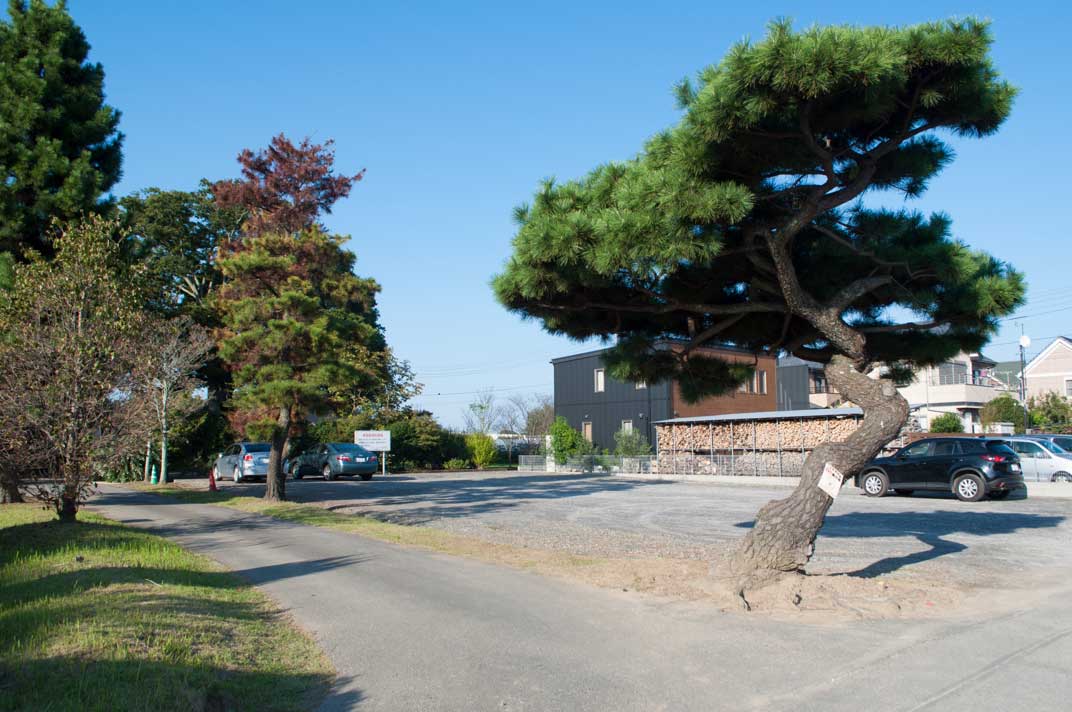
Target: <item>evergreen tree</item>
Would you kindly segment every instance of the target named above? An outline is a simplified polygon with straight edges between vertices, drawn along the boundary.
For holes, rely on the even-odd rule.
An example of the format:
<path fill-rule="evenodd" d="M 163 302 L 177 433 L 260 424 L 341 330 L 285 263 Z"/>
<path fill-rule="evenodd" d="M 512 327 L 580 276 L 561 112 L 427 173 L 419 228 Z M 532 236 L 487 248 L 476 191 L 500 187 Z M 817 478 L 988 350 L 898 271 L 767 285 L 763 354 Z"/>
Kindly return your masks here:
<path fill-rule="evenodd" d="M 948 216 L 867 207 L 862 198 L 874 191 L 896 191 L 908 198 L 919 196 L 954 153 L 938 134 L 980 138 L 996 131 L 1009 113 L 1016 90 L 998 76 L 988 57 L 991 39 L 987 23 L 969 19 L 901 28 L 834 26 L 795 32 L 787 21 L 773 22 L 764 41 L 737 43 L 721 63 L 701 71 L 697 85 L 683 81 L 677 92 L 684 115 L 677 125 L 654 136 L 635 160 L 604 164 L 579 181 L 544 183 L 531 205 L 518 208 L 514 254 L 493 287 L 506 308 L 541 321 L 548 331 L 580 339 L 617 337 L 617 346 L 605 357 L 612 374 L 624 380 L 652 382 L 676 378 L 688 400 L 725 392 L 751 377 L 751 369 L 703 353 L 701 346 L 724 343 L 768 354 L 787 353 L 826 363 L 827 377 L 840 393 L 865 411 L 859 428 L 846 442 L 819 445 L 804 465 L 800 486 L 787 498 L 768 504 L 725 564 L 740 592 L 804 568 L 832 499 L 815 485 L 828 462 L 849 478 L 899 431 L 909 412 L 895 385 L 908 368 L 941 362 L 960 351 L 977 351 L 997 329 L 997 319 L 1023 302 L 1023 278 L 1010 267 L 953 239 Z M 864 374 L 881 364 L 887 376 L 875 380 Z"/>
<path fill-rule="evenodd" d="M 359 377 L 355 365 L 345 358 L 346 347 L 353 342 L 382 345 L 383 337 L 376 318 L 375 295 L 379 288 L 374 281 L 353 275 L 354 256 L 340 247 L 346 238 L 329 235 L 314 227 L 298 233 L 260 235 L 243 239 L 240 248 L 229 250 L 218 262 L 225 281 L 218 293 L 217 302 L 223 325 L 219 333 L 219 355 L 232 371 L 234 383 L 233 404 L 238 410 L 266 414 L 247 425 L 249 436 L 270 439 L 271 447 L 266 499 L 285 499 L 285 481 L 280 464 L 288 455 L 290 442 L 299 421 L 309 414 L 333 409 L 330 393 Z"/>
<path fill-rule="evenodd" d="M 224 279 L 215 301 L 222 324 L 218 352 L 232 373 L 234 390 L 231 403 L 245 431 L 271 439 L 266 499 L 285 499 L 285 479 L 281 464 L 307 415 L 332 411 L 368 376 L 367 353 L 386 350 L 375 302 L 378 283 L 353 275 L 355 256 L 341 247 L 347 238 L 328 234 L 319 219 L 340 197 L 345 197 L 362 173 L 352 177 L 335 175 L 332 143 L 313 144 L 307 139 L 297 146 L 281 134 L 273 139 L 268 149 L 257 153 L 245 149 L 238 157 L 244 179 L 216 182 L 210 188 L 220 208 L 240 211 L 244 218 L 241 233 L 222 247 L 218 265 Z"/>
<path fill-rule="evenodd" d="M 83 33 L 68 14 L 64 0 L 50 6 L 42 0 L 10 0 L 8 22 L 0 21 L 0 176 L 0 249 L 23 257 L 29 249 L 50 256 L 55 252 L 49 233 L 51 219 L 69 220 L 88 212 L 107 210 L 112 201 L 100 198 L 120 179 L 122 134 L 117 131 L 120 113 L 104 102 L 102 65 L 87 62 L 89 46 Z"/>
<path fill-rule="evenodd" d="M 1024 407 L 1014 398 L 1007 394 L 998 397 L 986 403 L 980 411 L 980 419 L 984 427 L 996 423 L 1006 422 L 1013 424 L 1015 433 L 1024 433 Z"/>

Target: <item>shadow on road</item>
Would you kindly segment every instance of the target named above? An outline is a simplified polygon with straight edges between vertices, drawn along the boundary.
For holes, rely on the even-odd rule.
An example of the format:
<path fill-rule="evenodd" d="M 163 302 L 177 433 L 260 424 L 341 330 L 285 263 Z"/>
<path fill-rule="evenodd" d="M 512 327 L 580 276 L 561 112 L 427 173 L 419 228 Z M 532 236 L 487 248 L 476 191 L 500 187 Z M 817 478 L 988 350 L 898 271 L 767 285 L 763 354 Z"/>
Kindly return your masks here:
<path fill-rule="evenodd" d="M 927 546 L 926 550 L 879 560 L 862 569 L 845 573 L 850 576 L 868 578 L 890 573 L 906 566 L 930 560 L 969 549 L 969 545 L 943 538 L 955 534 L 978 536 L 1006 535 L 1029 529 L 1055 528 L 1066 520 L 1062 516 L 1009 512 L 945 511 L 926 512 L 886 512 L 852 513 L 827 516 L 819 537 L 856 538 L 902 537 L 912 536 Z M 752 528 L 753 521 L 736 523 L 737 527 Z"/>
<path fill-rule="evenodd" d="M 304 491 L 298 496 L 304 501 L 353 498 L 355 500 L 331 505 L 328 509 L 367 516 L 397 524 L 418 525 L 439 519 L 460 518 L 510 509 L 532 501 L 552 500 L 623 491 L 652 486 L 667 486 L 666 482 L 615 479 L 603 476 L 561 475 L 535 475 L 458 479 L 427 480 L 399 483 L 382 483 L 377 487 L 358 487 L 332 491 L 325 488 Z"/>

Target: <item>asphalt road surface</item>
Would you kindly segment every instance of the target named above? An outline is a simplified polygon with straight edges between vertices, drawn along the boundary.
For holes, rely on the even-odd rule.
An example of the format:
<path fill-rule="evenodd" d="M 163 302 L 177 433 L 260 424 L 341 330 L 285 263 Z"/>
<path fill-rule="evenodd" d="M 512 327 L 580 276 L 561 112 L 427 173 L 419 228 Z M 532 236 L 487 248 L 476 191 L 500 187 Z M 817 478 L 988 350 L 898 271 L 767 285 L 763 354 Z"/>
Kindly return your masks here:
<path fill-rule="evenodd" d="M 323 705 L 323 710 L 906 710 L 1066 710 L 1072 697 L 1072 610 L 1069 586 L 1035 594 L 1031 604 L 1001 612 L 975 611 L 971 620 L 801 625 L 596 589 L 469 560 L 403 548 L 339 532 L 288 523 L 208 505 L 195 505 L 107 486 L 91 507 L 113 519 L 160 533 L 231 568 L 273 597 L 316 637 L 339 671 L 338 684 Z"/>

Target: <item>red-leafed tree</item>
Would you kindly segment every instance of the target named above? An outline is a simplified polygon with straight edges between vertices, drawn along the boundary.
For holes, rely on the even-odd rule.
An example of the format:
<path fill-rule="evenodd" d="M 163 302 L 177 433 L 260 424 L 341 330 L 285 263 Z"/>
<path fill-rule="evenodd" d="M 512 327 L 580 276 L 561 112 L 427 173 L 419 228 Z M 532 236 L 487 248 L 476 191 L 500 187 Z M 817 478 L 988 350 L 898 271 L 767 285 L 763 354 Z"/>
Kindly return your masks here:
<path fill-rule="evenodd" d="M 308 414 L 329 412 L 338 406 L 339 396 L 366 377 L 366 364 L 352 355 L 386 351 L 374 298 L 380 287 L 372 280 L 353 275 L 355 255 L 341 247 L 347 238 L 328 234 L 318 219 L 362 176 L 335 176 L 331 142 L 318 146 L 305 139 L 298 147 L 281 135 L 263 152 L 244 151 L 239 155 L 244 180 L 217 182 L 212 191 L 222 207 L 241 207 L 248 212 L 241 235 L 223 245 L 217 262 L 224 282 L 215 299 L 221 325 L 217 333 L 220 356 L 233 375 L 232 422 L 243 422 L 246 435 L 271 441 L 266 499 L 285 499 L 285 478 L 281 467 L 297 429 Z"/>
<path fill-rule="evenodd" d="M 244 226 L 246 235 L 259 235 L 271 232 L 294 233 L 315 225 L 321 213 L 329 214 L 335 202 L 349 195 L 352 185 L 364 178 L 364 169 L 352 176 L 334 175 L 334 142 L 329 140 L 322 144 L 313 144 L 307 137 L 297 146 L 284 135 L 280 134 L 273 138 L 268 148 L 255 153 L 247 148 L 238 155 L 243 178 L 217 182 L 213 187 L 213 194 L 221 207 L 241 207 L 248 211 Z"/>

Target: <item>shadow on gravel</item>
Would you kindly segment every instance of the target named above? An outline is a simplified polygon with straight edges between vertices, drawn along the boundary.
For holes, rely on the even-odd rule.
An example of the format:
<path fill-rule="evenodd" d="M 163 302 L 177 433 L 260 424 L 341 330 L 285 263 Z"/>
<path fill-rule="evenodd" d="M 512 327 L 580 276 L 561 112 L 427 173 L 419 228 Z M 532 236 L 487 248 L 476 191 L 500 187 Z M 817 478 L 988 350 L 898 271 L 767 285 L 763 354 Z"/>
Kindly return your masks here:
<path fill-rule="evenodd" d="M 399 524 L 418 525 L 441 519 L 461 518 L 510 509 L 531 501 L 553 500 L 613 492 L 619 492 L 650 486 L 667 486 L 666 482 L 615 479 L 603 476 L 579 475 L 537 475 L 462 479 L 450 479 L 401 483 L 396 487 L 369 489 L 359 495 L 362 499 L 328 506 L 329 510 L 341 510 Z M 354 491 L 332 492 L 322 490 L 315 493 L 316 498 L 341 498 L 354 495 Z M 377 508 L 399 508 L 388 512 L 364 509 L 361 505 L 364 498 Z M 308 495 L 301 501 L 312 501 Z"/>
<path fill-rule="evenodd" d="M 961 534 L 976 536 L 1009 535 L 1021 530 L 1055 528 L 1065 521 L 1066 517 L 1010 512 L 939 511 L 935 512 L 887 512 L 853 513 L 827 516 L 819 537 L 862 538 L 896 537 L 912 536 L 930 548 L 926 550 L 902 556 L 881 559 L 860 570 L 845 573 L 850 576 L 868 578 L 890 573 L 906 566 L 930 560 L 969 549 L 969 545 L 944 539 L 948 535 Z M 742 522 L 735 525 L 742 528 L 751 528 L 754 522 Z"/>

